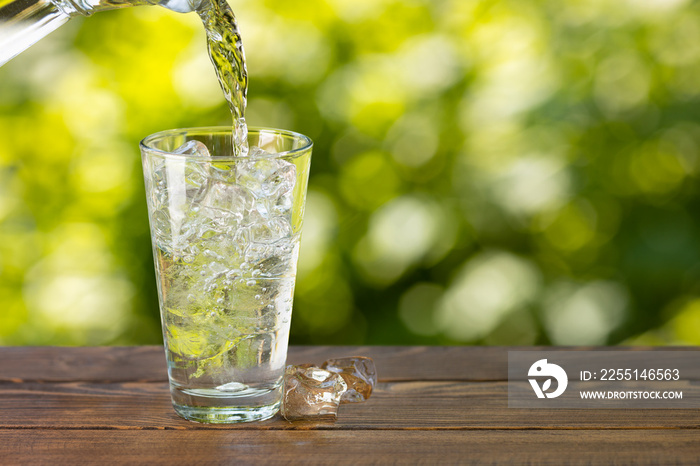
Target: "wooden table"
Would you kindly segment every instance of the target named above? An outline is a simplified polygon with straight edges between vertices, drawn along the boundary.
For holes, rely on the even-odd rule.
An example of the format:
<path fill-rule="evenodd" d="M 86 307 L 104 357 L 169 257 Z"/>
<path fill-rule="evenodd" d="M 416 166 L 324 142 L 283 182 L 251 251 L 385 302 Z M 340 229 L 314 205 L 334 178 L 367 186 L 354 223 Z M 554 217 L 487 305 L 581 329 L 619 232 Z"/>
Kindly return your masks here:
<path fill-rule="evenodd" d="M 558 464 L 577 463 L 655 464 L 700 463 L 700 410 L 573 410 L 513 409 L 507 407 L 507 351 L 514 348 L 476 347 L 291 347 L 289 363 L 320 362 L 330 357 L 365 354 L 374 358 L 380 381 L 371 399 L 364 404 L 342 405 L 337 423 L 290 423 L 278 418 L 259 423 L 217 426 L 182 421 L 171 409 L 163 351 L 160 347 L 39 348 L 0 347 L 0 464 L 255 464 L 271 462 L 334 464 L 383 463 L 500 463 L 505 462 Z"/>

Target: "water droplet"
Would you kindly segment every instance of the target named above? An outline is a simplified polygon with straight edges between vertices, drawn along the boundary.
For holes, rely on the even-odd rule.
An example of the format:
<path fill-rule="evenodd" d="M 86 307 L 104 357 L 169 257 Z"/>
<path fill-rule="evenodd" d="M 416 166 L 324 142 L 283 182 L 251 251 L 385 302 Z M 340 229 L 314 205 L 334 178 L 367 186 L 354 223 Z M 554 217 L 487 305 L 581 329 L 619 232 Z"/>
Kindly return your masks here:
<path fill-rule="evenodd" d="M 248 280 L 246 283 L 247 286 L 255 286 L 257 282 L 254 280 Z"/>
<path fill-rule="evenodd" d="M 258 269 L 256 269 L 252 271 L 252 276 L 254 277 L 258 277 L 261 273 L 262 272 Z"/>

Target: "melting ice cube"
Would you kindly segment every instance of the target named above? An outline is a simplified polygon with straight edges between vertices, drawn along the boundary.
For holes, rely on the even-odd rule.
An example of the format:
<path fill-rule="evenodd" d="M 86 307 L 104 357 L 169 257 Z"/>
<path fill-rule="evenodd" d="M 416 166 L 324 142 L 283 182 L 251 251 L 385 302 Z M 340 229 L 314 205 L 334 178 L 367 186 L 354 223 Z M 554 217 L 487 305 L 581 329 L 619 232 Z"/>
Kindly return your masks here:
<path fill-rule="evenodd" d="M 326 370 L 340 375 L 346 382 L 348 389 L 342 396 L 342 403 L 350 403 L 366 401 L 370 396 L 377 380 L 376 368 L 372 359 L 367 357 L 348 357 L 339 359 L 330 359 L 324 362 L 321 367 Z"/>
<path fill-rule="evenodd" d="M 315 367 L 307 367 L 288 365 L 285 371 L 283 399 L 281 413 L 288 421 L 305 419 L 322 420 L 337 420 L 337 413 L 342 394 L 346 391 L 347 385 L 340 375 Z"/>

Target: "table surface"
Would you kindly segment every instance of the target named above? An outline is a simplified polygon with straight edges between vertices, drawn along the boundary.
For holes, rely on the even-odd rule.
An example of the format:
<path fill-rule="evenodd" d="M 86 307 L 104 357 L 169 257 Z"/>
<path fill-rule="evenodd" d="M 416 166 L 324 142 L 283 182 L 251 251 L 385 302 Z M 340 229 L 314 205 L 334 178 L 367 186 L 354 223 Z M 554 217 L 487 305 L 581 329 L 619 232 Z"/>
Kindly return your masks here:
<path fill-rule="evenodd" d="M 565 464 L 576 463 L 668 464 L 700 462 L 700 410 L 658 409 L 597 410 L 587 409 L 515 409 L 507 407 L 507 352 L 518 348 L 490 347 L 290 347 L 288 363 L 321 362 L 330 357 L 361 355 L 374 357 L 379 377 L 378 385 L 367 403 L 342 405 L 337 422 L 288 422 L 278 417 L 263 422 L 221 426 L 192 423 L 179 418 L 171 408 L 162 347 L 98 347 L 92 348 L 0 347 L 0 464 L 67 464 L 84 463 L 129 464 L 258 464 L 267 462 L 356 464 L 361 463 L 512 463 Z"/>

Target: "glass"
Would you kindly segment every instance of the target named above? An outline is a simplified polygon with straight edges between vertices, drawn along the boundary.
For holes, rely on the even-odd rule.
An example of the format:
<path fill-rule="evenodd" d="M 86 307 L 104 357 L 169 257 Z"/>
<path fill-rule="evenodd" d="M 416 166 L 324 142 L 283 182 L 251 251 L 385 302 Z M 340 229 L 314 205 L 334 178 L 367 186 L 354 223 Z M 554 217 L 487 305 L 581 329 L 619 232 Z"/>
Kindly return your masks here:
<path fill-rule="evenodd" d="M 172 399 L 175 411 L 187 420 L 216 423 L 241 422 L 270 418 L 279 410 L 287 349 L 299 246 L 312 146 L 311 139 L 300 134 L 275 129 L 249 128 L 248 139 L 251 150 L 246 157 L 233 157 L 231 128 L 213 128 L 172 129 L 148 136 L 141 143 L 141 148 L 161 318 Z"/>
<path fill-rule="evenodd" d="M 96 12 L 134 6 L 158 4 L 174 11 L 183 13 L 195 11 L 200 0 L 49 0 L 0 0 L 0 66 L 67 22 L 71 18 L 77 16 L 89 16 Z"/>

